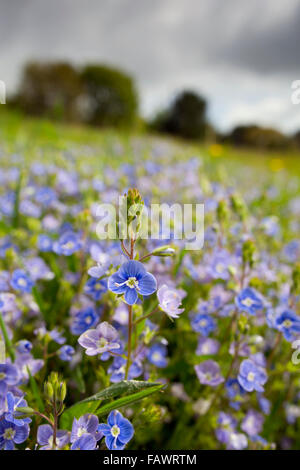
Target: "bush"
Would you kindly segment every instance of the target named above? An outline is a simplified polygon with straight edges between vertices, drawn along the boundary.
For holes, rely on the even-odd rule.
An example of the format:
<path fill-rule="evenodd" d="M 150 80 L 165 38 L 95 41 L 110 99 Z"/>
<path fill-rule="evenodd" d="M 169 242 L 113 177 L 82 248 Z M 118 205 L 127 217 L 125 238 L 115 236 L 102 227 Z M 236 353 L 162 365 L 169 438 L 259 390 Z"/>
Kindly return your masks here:
<path fill-rule="evenodd" d="M 36 115 L 43 115 L 58 119 L 70 120 L 73 121 L 79 119 L 77 101 L 82 92 L 82 85 L 80 77 L 76 69 L 69 64 L 65 63 L 30 63 L 25 67 L 19 92 L 13 103 L 20 106 L 22 110 L 29 114 Z"/>
<path fill-rule="evenodd" d="M 136 119 L 138 103 L 136 90 L 132 79 L 121 71 L 104 66 L 94 65 L 88 65 L 82 72 L 81 76 L 84 87 L 84 107 L 85 113 L 84 120 L 91 124 L 105 126 L 129 126 L 133 124 Z"/>
<path fill-rule="evenodd" d="M 234 145 L 239 146 L 245 146 L 259 148 L 266 150 L 282 150 L 288 148 L 291 144 L 291 143 L 287 136 L 284 135 L 278 131 L 270 128 L 262 128 L 258 126 L 254 125 L 250 125 L 246 126 L 238 126 L 224 139 L 228 142 Z"/>
<path fill-rule="evenodd" d="M 171 105 L 169 109 L 159 114 L 153 124 L 153 126 L 156 130 L 189 139 L 203 139 L 205 135 L 206 125 L 206 102 L 202 97 L 191 91 L 184 91 L 179 94 L 175 100 Z"/>

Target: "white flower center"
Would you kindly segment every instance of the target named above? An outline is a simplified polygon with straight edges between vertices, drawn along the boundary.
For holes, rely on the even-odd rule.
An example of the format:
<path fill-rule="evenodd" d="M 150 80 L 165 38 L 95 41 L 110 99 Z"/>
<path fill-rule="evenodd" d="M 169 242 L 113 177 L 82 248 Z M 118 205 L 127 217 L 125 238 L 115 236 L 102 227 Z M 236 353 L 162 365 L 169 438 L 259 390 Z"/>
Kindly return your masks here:
<path fill-rule="evenodd" d="M 101 348 L 105 347 L 108 343 L 108 341 L 104 338 L 100 338 L 98 342 L 98 347 Z"/>
<path fill-rule="evenodd" d="M 120 433 L 120 428 L 116 425 L 114 425 L 111 429 L 111 433 L 114 438 L 117 438 Z"/>
<path fill-rule="evenodd" d="M 12 428 L 8 428 L 4 431 L 3 438 L 6 440 L 13 440 L 13 439 L 15 435 L 15 430 Z"/>
<path fill-rule="evenodd" d="M 249 372 L 247 378 L 248 381 L 253 382 L 255 377 L 255 374 L 253 372 Z"/>
<path fill-rule="evenodd" d="M 242 304 L 246 306 L 247 307 L 251 307 L 254 303 L 254 302 L 251 298 L 247 297 L 249 298 L 245 298 L 242 302 Z"/>
<path fill-rule="evenodd" d="M 286 328 L 290 328 L 292 325 L 292 324 L 291 320 L 287 319 L 283 322 L 283 326 Z"/>
<path fill-rule="evenodd" d="M 138 288 L 138 282 L 136 278 L 137 277 L 129 277 L 127 281 L 126 280 L 126 285 L 130 288 L 132 289 L 137 288 Z"/>

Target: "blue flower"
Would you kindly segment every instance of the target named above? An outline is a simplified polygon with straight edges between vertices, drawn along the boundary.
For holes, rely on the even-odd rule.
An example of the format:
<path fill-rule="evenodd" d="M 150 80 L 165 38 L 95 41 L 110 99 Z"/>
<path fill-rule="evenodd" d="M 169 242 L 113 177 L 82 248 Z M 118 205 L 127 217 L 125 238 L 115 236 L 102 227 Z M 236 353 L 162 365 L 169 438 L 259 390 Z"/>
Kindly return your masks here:
<path fill-rule="evenodd" d="M 8 386 L 13 386 L 17 384 L 20 378 L 17 367 L 13 365 L 9 364 L 0 364 L 0 382 L 1 390 L 5 390 L 5 394 Z"/>
<path fill-rule="evenodd" d="M 53 242 L 51 238 L 48 235 L 42 234 L 38 236 L 38 249 L 43 252 L 48 252 L 52 251 L 53 247 Z"/>
<path fill-rule="evenodd" d="M 162 344 L 157 343 L 157 344 L 152 345 L 147 354 L 147 358 L 151 363 L 160 368 L 163 368 L 167 366 L 167 347 Z"/>
<path fill-rule="evenodd" d="M 96 441 L 103 437 L 102 433 L 98 433 L 98 428 L 99 424 L 98 417 L 92 414 L 87 413 L 78 419 L 74 418 L 72 426 L 71 436 L 70 441 L 73 443 L 79 439 L 82 436 L 86 434 L 92 435 Z"/>
<path fill-rule="evenodd" d="M 79 335 L 80 335 L 90 328 L 94 327 L 98 322 L 99 318 L 99 316 L 95 311 L 93 307 L 87 307 L 87 308 L 76 313 L 77 314 L 73 317 L 73 321 L 70 329 L 71 329 L 72 334 Z"/>
<path fill-rule="evenodd" d="M 37 441 L 40 446 L 41 444 L 40 450 L 52 450 L 53 446 L 53 428 L 49 424 L 45 424 L 38 427 L 37 437 Z M 58 430 L 56 436 L 56 448 L 59 449 L 65 447 L 69 442 L 69 433 L 64 430 Z"/>
<path fill-rule="evenodd" d="M 238 295 L 235 300 L 237 306 L 240 311 L 243 311 L 248 313 L 252 315 L 256 315 L 257 311 L 261 310 L 264 306 L 263 302 L 261 298 L 254 289 L 248 287 L 244 289 L 238 294 Z"/>
<path fill-rule="evenodd" d="M 138 299 L 138 294 L 148 296 L 155 292 L 157 288 L 157 282 L 153 275 L 147 272 L 143 264 L 137 261 L 131 260 L 122 265 L 120 269 L 109 278 L 108 283 L 108 288 L 116 294 L 124 294 L 124 297 L 127 304 L 132 305 L 136 303 Z"/>
<path fill-rule="evenodd" d="M 29 425 L 25 424 L 21 426 L 17 426 L 16 424 L 9 422 L 3 419 L 0 423 L 0 449 L 9 450 L 14 450 L 14 444 L 20 444 L 24 442 L 27 438 L 29 434 Z"/>
<path fill-rule="evenodd" d="M 33 282 L 26 273 L 26 272 L 20 269 L 16 269 L 18 270 L 13 271 L 10 283 L 12 287 L 16 290 L 18 290 L 24 293 L 30 293 L 34 284 Z"/>
<path fill-rule="evenodd" d="M 92 435 L 87 433 L 83 435 L 76 440 L 75 440 L 71 446 L 71 450 L 95 450 L 97 442 L 96 441 L 95 437 Z"/>
<path fill-rule="evenodd" d="M 107 291 L 107 279 L 104 279 L 98 280 L 94 278 L 90 278 L 85 285 L 84 292 L 90 295 L 91 295 L 94 300 L 99 300 L 103 294 Z"/>
<path fill-rule="evenodd" d="M 260 392 L 264 391 L 263 385 L 267 382 L 267 375 L 265 371 L 262 367 L 257 366 L 253 361 L 247 359 L 242 362 L 240 366 L 238 378 L 239 383 L 246 391 L 250 392 L 254 390 Z"/>
<path fill-rule="evenodd" d="M 21 340 L 16 343 L 16 345 L 17 351 L 21 354 L 30 353 L 30 352 L 32 348 L 33 347 L 31 342 L 27 340 Z"/>
<path fill-rule="evenodd" d="M 53 247 L 53 251 L 58 254 L 61 255 L 69 256 L 78 251 L 81 249 L 82 245 L 79 235 L 71 231 L 65 231 L 61 236 L 58 241 L 54 242 Z"/>
<path fill-rule="evenodd" d="M 16 397 L 10 392 L 8 392 L 6 397 L 7 407 L 7 411 L 5 414 L 5 418 L 7 422 L 11 422 L 17 426 L 23 426 L 24 424 L 28 424 L 32 421 L 29 417 L 21 418 L 19 417 L 23 414 L 15 410 L 19 407 L 26 407 L 28 406 L 26 400 L 23 399 L 23 397 Z"/>
<path fill-rule="evenodd" d="M 123 450 L 125 446 L 132 438 L 134 433 L 134 429 L 131 423 L 125 418 L 122 415 L 119 411 L 115 410 L 109 414 L 107 422 L 109 424 L 100 424 L 98 428 L 98 432 L 104 433 L 106 445 L 109 450 Z"/>
<path fill-rule="evenodd" d="M 67 362 L 71 361 L 73 356 L 75 353 L 75 351 L 73 347 L 69 345 L 63 345 L 58 351 L 59 358 L 63 361 L 67 361 Z"/>
<path fill-rule="evenodd" d="M 197 332 L 202 334 L 204 336 L 208 336 L 211 332 L 215 330 L 216 326 L 216 324 L 214 320 L 211 315 L 203 314 L 198 314 L 192 319 L 191 324 L 192 328 Z"/>
<path fill-rule="evenodd" d="M 292 341 L 296 334 L 300 333 L 300 317 L 295 314 L 292 310 L 286 309 L 281 314 L 276 317 L 275 322 L 275 328 L 281 332 L 287 341 Z"/>

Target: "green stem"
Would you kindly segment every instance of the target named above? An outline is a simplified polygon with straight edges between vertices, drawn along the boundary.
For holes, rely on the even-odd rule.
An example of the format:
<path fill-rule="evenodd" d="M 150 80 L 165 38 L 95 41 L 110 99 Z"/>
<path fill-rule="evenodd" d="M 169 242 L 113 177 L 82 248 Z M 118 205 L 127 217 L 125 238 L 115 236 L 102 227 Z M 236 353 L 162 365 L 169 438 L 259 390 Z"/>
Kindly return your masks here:
<path fill-rule="evenodd" d="M 15 359 L 15 354 L 11 340 L 10 340 L 7 332 L 5 323 L 1 313 L 0 314 L 0 325 L 3 336 L 8 353 L 12 361 L 12 363 Z"/>

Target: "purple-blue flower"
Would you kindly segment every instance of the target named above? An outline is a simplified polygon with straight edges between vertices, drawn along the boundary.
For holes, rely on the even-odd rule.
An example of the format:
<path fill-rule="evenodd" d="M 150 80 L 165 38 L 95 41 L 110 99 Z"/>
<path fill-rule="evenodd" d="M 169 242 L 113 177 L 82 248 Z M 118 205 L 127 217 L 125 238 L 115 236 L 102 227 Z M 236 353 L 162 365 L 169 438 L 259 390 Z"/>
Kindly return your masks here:
<path fill-rule="evenodd" d="M 87 413 L 78 419 L 74 418 L 72 426 L 70 441 L 72 444 L 76 441 L 81 437 L 86 434 L 92 435 L 96 441 L 100 439 L 103 435 L 98 432 L 98 428 L 99 424 L 98 417 L 92 414 Z"/>
<path fill-rule="evenodd" d="M 82 243 L 79 235 L 71 231 L 65 231 L 61 236 L 57 242 L 56 240 L 53 244 L 53 251 L 58 254 L 60 255 L 69 256 L 76 252 L 80 250 L 82 246 Z"/>
<path fill-rule="evenodd" d="M 151 346 L 147 354 L 147 359 L 153 364 L 157 367 L 162 368 L 166 367 L 168 362 L 167 357 L 167 350 L 166 346 L 160 343 L 158 343 Z"/>
<path fill-rule="evenodd" d="M 212 316 L 211 315 L 203 314 L 198 314 L 196 315 L 195 315 L 191 322 L 191 325 L 194 330 L 195 331 L 202 334 L 203 336 L 207 336 L 213 331 L 216 329 L 216 323 Z"/>
<path fill-rule="evenodd" d="M 165 284 L 159 288 L 157 292 L 157 296 L 159 301 L 159 307 L 171 318 L 177 319 L 184 310 L 183 308 L 179 308 L 181 304 L 182 299 L 186 296 L 186 292 L 181 289 L 177 289 L 169 287 Z"/>
<path fill-rule="evenodd" d="M 263 309 L 264 305 L 262 299 L 259 295 L 254 289 L 248 287 L 244 289 L 238 294 L 238 295 L 235 300 L 237 306 L 240 311 L 246 312 L 252 315 L 255 315 L 259 310 Z"/>
<path fill-rule="evenodd" d="M 83 310 L 79 311 L 74 315 L 72 323 L 70 329 L 72 333 L 72 334 L 79 335 L 83 333 L 90 328 L 94 327 L 98 322 L 99 320 L 99 315 L 94 311 L 96 310 L 92 307 L 88 307 Z"/>
<path fill-rule="evenodd" d="M 103 279 L 99 280 L 94 278 L 90 278 L 86 283 L 84 289 L 85 293 L 90 294 L 95 301 L 99 300 L 103 294 L 107 291 L 107 279 Z"/>
<path fill-rule="evenodd" d="M 85 451 L 91 450 L 95 450 L 97 443 L 96 439 L 93 435 L 86 433 L 88 434 L 84 434 L 73 442 L 70 450 L 87 450 Z"/>
<path fill-rule="evenodd" d="M 208 360 L 199 364 L 194 367 L 198 378 L 201 384 L 209 385 L 214 387 L 224 382 L 224 378 L 221 375 L 220 368 L 217 362 L 216 362 L 212 360 Z"/>
<path fill-rule="evenodd" d="M 6 421 L 13 423 L 17 426 L 23 426 L 24 424 L 28 424 L 32 421 L 29 417 L 21 418 L 19 417 L 23 415 L 19 412 L 17 410 L 18 407 L 26 407 L 28 406 L 26 400 L 23 399 L 23 396 L 19 397 L 14 396 L 11 392 L 8 392 L 6 396 L 7 410 L 5 413 L 5 417 Z"/>
<path fill-rule="evenodd" d="M 263 386 L 267 380 L 267 375 L 265 371 L 262 367 L 256 365 L 252 360 L 246 359 L 241 363 L 239 371 L 238 380 L 240 385 L 248 392 L 255 390 L 259 392 L 263 392 L 264 390 Z"/>
<path fill-rule="evenodd" d="M 11 286 L 16 290 L 20 291 L 24 293 L 30 293 L 34 284 L 33 282 L 24 270 L 18 269 L 14 271 L 13 270 L 12 276 L 10 282 Z"/>
<path fill-rule="evenodd" d="M 260 433 L 262 429 L 264 421 L 264 418 L 262 414 L 256 411 L 251 409 L 247 413 L 243 420 L 240 428 L 250 436 L 254 436 Z"/>
<path fill-rule="evenodd" d="M 143 264 L 137 261 L 131 260 L 122 265 L 118 271 L 111 276 L 108 281 L 108 288 L 116 294 L 124 294 L 124 297 L 127 304 L 132 305 L 136 303 L 138 299 L 138 294 L 148 296 L 155 292 L 157 288 L 157 282 L 153 275 L 147 272 Z"/>
<path fill-rule="evenodd" d="M 64 361 L 68 362 L 72 360 L 73 355 L 75 354 L 75 350 L 72 346 L 68 345 L 63 345 L 58 351 L 59 358 L 63 361 Z"/>
<path fill-rule="evenodd" d="M 81 335 L 78 339 L 79 344 L 86 349 L 86 354 L 90 356 L 100 354 L 109 351 L 121 348 L 118 342 L 119 336 L 117 330 L 106 322 L 103 322 L 98 325 L 96 329 L 92 329 L 88 330 Z"/>
<path fill-rule="evenodd" d="M 115 410 L 110 413 L 108 417 L 107 424 L 99 424 L 98 431 L 104 433 L 106 445 L 109 450 L 123 450 L 128 442 L 130 441 L 134 433 L 134 429 L 131 423 L 119 412 L 119 411 Z"/>
<path fill-rule="evenodd" d="M 294 336 L 300 333 L 300 318 L 293 310 L 287 309 L 280 314 L 275 318 L 275 328 L 281 332 L 287 341 L 291 341 L 296 338 Z"/>
<path fill-rule="evenodd" d="M 18 426 L 15 424 L 4 419 L 0 421 L 0 449 L 9 450 L 14 450 L 14 444 L 20 444 L 24 442 L 27 438 L 29 434 L 29 428 L 28 424 L 23 424 L 22 426 Z"/>
<path fill-rule="evenodd" d="M 53 428 L 49 424 L 45 424 L 38 427 L 37 437 L 37 441 L 40 446 L 40 450 L 51 450 L 53 447 Z M 69 433 L 64 430 L 58 430 L 56 436 L 56 449 L 60 449 L 66 446 L 69 442 Z"/>

